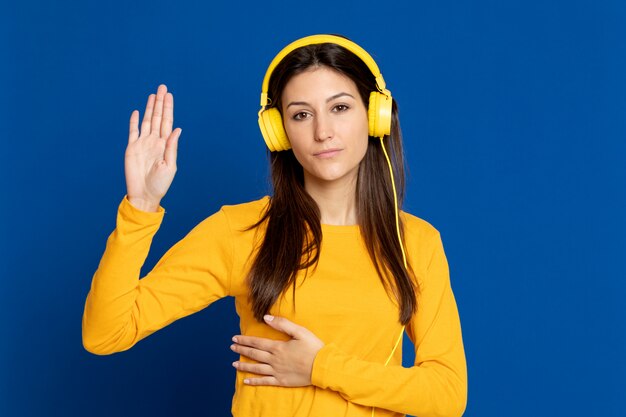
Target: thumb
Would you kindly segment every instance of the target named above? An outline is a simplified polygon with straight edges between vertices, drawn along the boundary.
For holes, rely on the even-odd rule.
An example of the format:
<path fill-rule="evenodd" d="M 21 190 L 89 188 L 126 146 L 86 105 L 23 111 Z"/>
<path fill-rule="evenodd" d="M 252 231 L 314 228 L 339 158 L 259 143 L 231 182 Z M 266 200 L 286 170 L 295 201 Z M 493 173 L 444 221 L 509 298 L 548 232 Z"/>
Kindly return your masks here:
<path fill-rule="evenodd" d="M 164 159 L 168 166 L 172 166 L 175 167 L 177 158 L 178 140 L 182 132 L 182 128 L 176 128 L 170 135 L 166 143 L 164 154 Z"/>
<path fill-rule="evenodd" d="M 302 335 L 302 327 L 297 325 L 294 323 L 283 317 L 276 317 L 269 315 L 265 315 L 264 318 L 265 322 L 271 327 L 277 330 L 290 336 L 295 339 L 300 339 Z"/>

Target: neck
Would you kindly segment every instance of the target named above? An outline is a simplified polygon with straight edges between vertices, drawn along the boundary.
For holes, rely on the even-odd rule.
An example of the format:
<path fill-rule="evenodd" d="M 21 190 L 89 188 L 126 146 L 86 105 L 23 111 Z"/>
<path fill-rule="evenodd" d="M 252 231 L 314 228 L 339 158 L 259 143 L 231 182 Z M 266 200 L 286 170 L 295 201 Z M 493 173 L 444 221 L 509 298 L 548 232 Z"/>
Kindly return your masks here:
<path fill-rule="evenodd" d="M 310 196 L 314 199 L 320 210 L 322 224 L 337 225 L 353 225 L 358 224 L 356 204 L 356 175 L 343 179 L 332 181 L 322 181 L 308 177 L 305 173 L 305 189 Z"/>

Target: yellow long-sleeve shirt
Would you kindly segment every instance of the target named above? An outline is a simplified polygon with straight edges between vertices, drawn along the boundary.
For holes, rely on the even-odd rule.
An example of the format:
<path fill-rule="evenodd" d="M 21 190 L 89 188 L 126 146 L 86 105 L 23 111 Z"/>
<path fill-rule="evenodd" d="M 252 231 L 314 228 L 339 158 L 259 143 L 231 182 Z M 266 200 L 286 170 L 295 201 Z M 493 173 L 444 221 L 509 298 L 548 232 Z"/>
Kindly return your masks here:
<path fill-rule="evenodd" d="M 460 416 L 465 408 L 467 393 L 467 375 L 460 323 L 455 300 L 450 284 L 447 261 L 438 230 L 424 220 L 403 212 L 407 257 L 419 281 L 418 309 L 406 330 L 415 347 L 415 365 L 410 368 L 403 368 L 401 348 L 397 349 L 388 365 L 384 366 L 401 330 L 397 307 L 385 291 L 370 259 L 357 226 L 322 225 L 323 240 L 317 269 L 298 276 L 295 309 L 290 291 L 276 302 L 269 313 L 284 317 L 310 330 L 325 343 L 314 360 L 311 386 L 294 388 L 245 385 L 242 380 L 251 374 L 238 371 L 231 412 L 236 416 L 303 416 L 371 416 L 372 407 L 376 407 L 376 416 L 397 416 L 406 413 L 421 417 L 438 416 Z M 200 310 L 222 297 L 234 296 L 242 334 L 284 340 L 287 336 L 253 319 L 245 279 L 261 231 L 244 230 L 257 221 L 268 202 L 268 197 L 240 205 L 226 206 L 200 223 L 181 240 L 169 249 L 148 274 L 140 280 L 140 270 L 148 254 L 152 240 L 163 219 L 165 211 L 161 206 L 156 213 L 144 212 L 132 206 L 125 195 L 118 208 L 116 228 L 107 240 L 106 248 L 92 282 L 85 306 L 82 325 L 84 347 L 90 352 L 101 355 L 127 350 L 139 341 L 176 320 Z"/>

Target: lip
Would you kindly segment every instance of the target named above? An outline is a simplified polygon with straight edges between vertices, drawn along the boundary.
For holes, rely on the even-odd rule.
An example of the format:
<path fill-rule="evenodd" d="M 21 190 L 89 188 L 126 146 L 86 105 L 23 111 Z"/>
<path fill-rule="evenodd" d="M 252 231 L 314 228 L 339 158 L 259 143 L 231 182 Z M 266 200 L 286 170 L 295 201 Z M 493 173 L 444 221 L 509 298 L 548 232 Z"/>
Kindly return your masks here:
<path fill-rule="evenodd" d="M 340 153 L 343 150 L 339 148 L 330 148 L 332 149 L 328 149 L 315 153 L 314 155 L 315 157 L 324 159 L 327 158 L 331 158 L 335 156 Z"/>

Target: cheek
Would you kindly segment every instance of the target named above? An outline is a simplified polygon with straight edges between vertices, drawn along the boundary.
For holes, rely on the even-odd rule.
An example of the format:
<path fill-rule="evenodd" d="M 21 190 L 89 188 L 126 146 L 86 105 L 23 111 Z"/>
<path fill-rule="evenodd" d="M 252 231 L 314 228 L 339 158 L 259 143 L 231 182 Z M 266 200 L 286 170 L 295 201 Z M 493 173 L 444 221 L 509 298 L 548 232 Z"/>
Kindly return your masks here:
<path fill-rule="evenodd" d="M 292 150 L 297 159 L 300 161 L 300 156 L 305 152 L 304 147 L 304 142 L 302 139 L 302 135 L 292 129 L 285 128 L 285 131 L 289 140 Z"/>
<path fill-rule="evenodd" d="M 301 144 L 304 143 L 304 139 L 306 136 L 306 132 L 302 125 L 295 124 L 287 121 L 283 123 L 284 129 L 288 139 L 293 148 L 299 147 L 300 148 L 302 147 Z"/>
<path fill-rule="evenodd" d="M 303 167 L 307 166 L 307 162 L 303 151 L 297 147 L 293 147 L 292 145 L 292 151 L 295 157 L 299 164 Z"/>
<path fill-rule="evenodd" d="M 358 156 L 357 156 L 359 163 L 363 161 L 367 152 L 369 139 L 367 136 L 364 141 L 361 142 L 359 147 L 358 150 Z"/>
<path fill-rule="evenodd" d="M 303 141 L 301 132 L 286 129 L 286 132 L 289 139 L 291 145 L 291 149 L 296 159 L 302 166 L 306 165 L 306 157 L 305 157 L 308 153 Z"/>
<path fill-rule="evenodd" d="M 364 157 L 368 147 L 369 141 L 369 137 L 368 133 L 369 133 L 368 127 L 369 126 L 365 125 L 365 128 L 361 128 L 356 134 L 357 137 L 360 138 L 357 145 L 358 153 L 361 159 Z"/>

